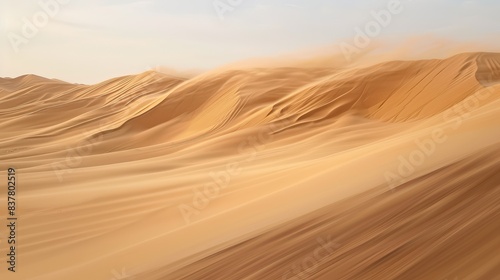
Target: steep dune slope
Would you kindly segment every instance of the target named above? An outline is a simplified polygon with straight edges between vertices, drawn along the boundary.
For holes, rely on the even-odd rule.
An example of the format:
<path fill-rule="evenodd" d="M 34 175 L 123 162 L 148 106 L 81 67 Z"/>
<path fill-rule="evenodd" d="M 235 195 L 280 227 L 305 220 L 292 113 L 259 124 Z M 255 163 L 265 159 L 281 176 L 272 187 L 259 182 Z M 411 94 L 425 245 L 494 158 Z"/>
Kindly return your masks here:
<path fill-rule="evenodd" d="M 397 122 L 426 118 L 439 113 L 464 99 L 481 88 L 474 75 L 478 68 L 477 64 L 485 64 L 482 62 L 476 63 L 477 54 L 462 54 L 443 60 L 435 60 L 412 62 L 388 62 L 365 68 L 345 71 L 323 80 L 304 89 L 299 90 L 274 106 L 272 112 L 283 114 L 290 112 L 296 115 L 297 121 L 318 121 L 322 119 L 330 119 L 345 113 L 356 113 L 371 118 L 384 121 Z"/>
<path fill-rule="evenodd" d="M 291 118 L 298 123 L 319 121 L 338 117 L 344 114 L 355 114 L 384 121 L 398 122 L 429 117 L 439 113 L 461 101 L 482 88 L 479 79 L 482 67 L 489 69 L 491 61 L 498 59 L 498 55 L 492 54 L 489 60 L 482 59 L 486 54 L 462 54 L 443 60 L 392 62 L 380 64 L 366 68 L 341 70 L 320 68 L 306 69 L 288 68 L 266 69 L 256 69 L 245 71 L 231 71 L 219 73 L 211 73 L 188 81 L 173 89 L 165 99 L 155 107 L 127 123 L 128 127 L 134 131 L 142 131 L 173 121 L 179 128 L 179 132 L 183 130 L 183 122 L 188 123 L 185 133 L 181 133 L 176 137 L 187 137 L 235 125 L 239 128 L 253 126 L 278 120 Z M 495 67 L 490 72 L 498 72 Z"/>

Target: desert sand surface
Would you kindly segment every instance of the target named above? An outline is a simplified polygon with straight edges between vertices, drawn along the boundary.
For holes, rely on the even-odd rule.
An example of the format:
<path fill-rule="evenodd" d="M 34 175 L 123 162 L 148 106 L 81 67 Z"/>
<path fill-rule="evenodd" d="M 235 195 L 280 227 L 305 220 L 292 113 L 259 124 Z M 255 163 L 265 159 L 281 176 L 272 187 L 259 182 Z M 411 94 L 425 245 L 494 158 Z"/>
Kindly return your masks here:
<path fill-rule="evenodd" d="M 0 279 L 97 279 L 259 279 L 500 279 L 500 53 L 461 53 L 444 59 L 394 60 L 366 66 L 346 67 L 272 67 L 217 70 L 186 78 L 151 71 L 112 79 L 93 85 L 73 84 L 32 75 L 0 79 L 0 174 L 6 177 L 7 168 L 16 167 L 18 190 L 18 271 L 13 275 L 1 267 Z M 2 239 L 2 267 L 7 264 Z M 2 221 L 6 220 L 7 212 L 4 206 L 0 211 Z M 4 205 L 7 192 L 0 193 Z M 2 225 L 2 237 L 8 234 Z"/>

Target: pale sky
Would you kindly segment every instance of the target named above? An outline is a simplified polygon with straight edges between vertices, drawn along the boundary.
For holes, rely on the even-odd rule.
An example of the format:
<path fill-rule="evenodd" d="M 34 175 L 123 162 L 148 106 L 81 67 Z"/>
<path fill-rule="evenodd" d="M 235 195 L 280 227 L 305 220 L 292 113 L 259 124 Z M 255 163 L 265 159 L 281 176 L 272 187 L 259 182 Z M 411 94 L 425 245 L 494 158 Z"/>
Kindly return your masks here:
<path fill-rule="evenodd" d="M 386 9 L 390 0 L 188 0 L 67 0 L 67 4 L 60 4 L 54 0 L 0 0 L 0 77 L 13 77 L 30 73 L 50 78 L 56 78 L 72 82 L 93 83 L 117 76 L 140 73 L 159 66 L 183 70 L 197 69 L 206 70 L 236 61 L 256 57 L 273 56 L 321 46 L 337 46 L 339 42 L 351 42 L 356 34 L 355 27 L 363 28 L 373 17 L 371 12 Z M 381 28 L 380 37 L 391 37 L 430 34 L 455 40 L 470 41 L 500 37 L 500 0 L 400 0 L 402 11 L 393 15 L 389 24 Z M 213 4 L 229 5 L 221 18 Z M 43 9 L 39 3 L 57 3 L 49 6 L 48 11 Z M 36 32 L 28 26 L 37 22 Z M 28 31 L 27 36 L 23 33 L 23 28 Z M 49 19 L 44 24 L 44 15 Z"/>

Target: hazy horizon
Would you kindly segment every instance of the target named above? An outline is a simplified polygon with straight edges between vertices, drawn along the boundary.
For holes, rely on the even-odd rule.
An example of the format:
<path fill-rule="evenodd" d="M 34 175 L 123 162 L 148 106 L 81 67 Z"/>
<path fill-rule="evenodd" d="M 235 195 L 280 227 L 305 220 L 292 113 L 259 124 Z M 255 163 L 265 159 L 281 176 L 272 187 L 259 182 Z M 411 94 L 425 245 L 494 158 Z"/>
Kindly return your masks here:
<path fill-rule="evenodd" d="M 313 3 L 299 0 L 283 1 L 224 1 L 196 0 L 189 3 L 177 0 L 166 3 L 152 0 L 134 1 L 61 1 L 49 0 L 11 1 L 1 0 L 1 23 L 5 38 L 0 43 L 1 54 L 0 77 L 16 77 L 27 73 L 79 83 L 96 83 L 113 77 L 143 72 L 160 66 L 183 71 L 203 71 L 238 61 L 258 57 L 273 57 L 320 47 L 331 46 L 332 53 L 339 52 L 341 43 L 351 44 L 357 34 L 356 28 L 363 30 L 382 10 L 386 10 L 391 1 L 338 1 L 334 3 L 324 0 Z M 500 31 L 500 21 L 496 16 L 500 3 L 489 0 L 473 1 L 420 1 L 400 0 L 398 12 L 392 15 L 386 26 L 382 26 L 375 39 L 396 38 L 400 40 L 414 36 L 432 36 L 460 43 L 475 42 L 485 42 Z"/>

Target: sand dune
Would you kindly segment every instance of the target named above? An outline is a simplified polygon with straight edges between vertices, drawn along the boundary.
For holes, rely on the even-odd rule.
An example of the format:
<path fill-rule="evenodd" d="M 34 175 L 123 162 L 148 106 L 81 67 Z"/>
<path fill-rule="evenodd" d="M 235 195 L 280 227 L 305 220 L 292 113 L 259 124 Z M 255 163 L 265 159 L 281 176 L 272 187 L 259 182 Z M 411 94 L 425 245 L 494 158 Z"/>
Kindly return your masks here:
<path fill-rule="evenodd" d="M 384 62 L 376 65 L 332 68 L 293 67 L 217 70 L 189 78 L 176 77 L 152 71 L 113 79 L 94 85 L 72 84 L 31 75 L 0 79 L 0 171 L 14 166 L 18 172 L 19 228 L 19 266 L 14 278 L 0 269 L 1 279 L 92 279 L 500 279 L 500 209 L 500 53 L 464 53 L 445 59 Z"/>

